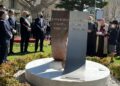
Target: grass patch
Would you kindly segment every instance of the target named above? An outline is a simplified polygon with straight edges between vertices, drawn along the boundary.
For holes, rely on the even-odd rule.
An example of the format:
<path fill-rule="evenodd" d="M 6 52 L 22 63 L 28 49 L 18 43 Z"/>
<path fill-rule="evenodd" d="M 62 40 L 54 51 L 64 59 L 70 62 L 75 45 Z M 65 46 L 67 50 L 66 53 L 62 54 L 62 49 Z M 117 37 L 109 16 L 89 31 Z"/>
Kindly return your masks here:
<path fill-rule="evenodd" d="M 118 56 L 114 58 L 114 63 L 120 64 L 120 56 Z"/>
<path fill-rule="evenodd" d="M 49 45 L 49 41 L 45 41 L 44 43 L 44 47 L 43 50 L 44 48 L 44 53 L 37 52 L 36 54 L 34 51 L 34 45 L 35 47 L 34 43 L 29 43 L 28 51 L 31 53 L 26 54 L 22 55 L 24 54 L 20 54 L 20 44 L 19 43 L 15 43 L 13 49 L 13 51 L 16 53 L 14 55 L 8 56 L 8 60 L 13 60 L 17 58 L 22 58 L 26 57 L 33 56 L 33 58 L 37 55 L 41 54 L 42 56 L 42 54 L 49 57 L 51 56 L 51 46 Z M 38 50 L 39 50 L 39 49 L 38 48 Z"/>

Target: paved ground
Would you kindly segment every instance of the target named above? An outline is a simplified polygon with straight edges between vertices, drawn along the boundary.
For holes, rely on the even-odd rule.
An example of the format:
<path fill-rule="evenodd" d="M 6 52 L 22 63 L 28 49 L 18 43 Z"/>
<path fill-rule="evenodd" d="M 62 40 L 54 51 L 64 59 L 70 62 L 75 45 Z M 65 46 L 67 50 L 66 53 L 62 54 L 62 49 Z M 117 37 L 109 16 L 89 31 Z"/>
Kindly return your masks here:
<path fill-rule="evenodd" d="M 120 86 L 120 82 L 116 80 L 112 77 L 108 79 L 110 80 L 109 81 L 108 86 Z"/>

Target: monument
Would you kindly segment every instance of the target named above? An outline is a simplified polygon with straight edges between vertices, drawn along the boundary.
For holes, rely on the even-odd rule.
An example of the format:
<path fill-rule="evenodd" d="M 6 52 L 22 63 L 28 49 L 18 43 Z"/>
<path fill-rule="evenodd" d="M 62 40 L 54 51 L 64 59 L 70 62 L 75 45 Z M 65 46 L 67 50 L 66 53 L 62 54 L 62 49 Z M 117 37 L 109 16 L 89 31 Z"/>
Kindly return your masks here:
<path fill-rule="evenodd" d="M 110 74 L 110 73 L 109 69 L 102 65 L 98 63 L 90 61 L 87 61 L 85 57 L 86 57 L 86 52 L 87 32 L 87 22 L 88 14 L 86 13 L 81 12 L 77 11 L 73 11 L 69 12 L 65 11 L 53 11 L 52 20 L 52 50 L 53 58 L 39 59 L 31 62 L 27 64 L 25 68 L 26 70 L 25 76 L 28 81 L 35 86 L 106 86 L 107 84 L 107 80 Z M 65 67 L 63 67 L 62 62 L 63 60 L 65 63 Z"/>
<path fill-rule="evenodd" d="M 69 12 L 67 11 L 53 11 L 52 14 L 53 14 L 51 20 L 52 30 L 51 28 L 52 32 L 51 30 L 51 35 L 52 39 L 51 37 L 52 47 L 52 55 L 54 59 L 58 61 L 62 61 L 65 60 L 66 55 L 67 45 L 66 45 L 68 33 L 69 25 Z"/>

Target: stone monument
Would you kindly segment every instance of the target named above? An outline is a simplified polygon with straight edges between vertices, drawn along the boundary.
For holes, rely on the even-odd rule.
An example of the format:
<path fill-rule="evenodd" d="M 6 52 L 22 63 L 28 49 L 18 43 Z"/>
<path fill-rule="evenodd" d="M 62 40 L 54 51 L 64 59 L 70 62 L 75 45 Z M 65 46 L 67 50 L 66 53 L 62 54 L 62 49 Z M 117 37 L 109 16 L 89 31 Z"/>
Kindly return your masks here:
<path fill-rule="evenodd" d="M 88 23 L 87 19 L 89 15 L 87 14 L 89 13 L 85 13 L 76 11 L 74 12 L 70 12 L 69 28 L 68 41 L 67 51 L 66 58 L 65 66 L 64 70 L 64 74 L 68 74 L 70 73 L 70 75 L 65 77 L 74 78 L 80 79 L 85 77 L 82 77 L 85 66 L 86 58 L 86 53 L 87 37 L 87 27 L 88 29 L 87 21 Z M 78 73 L 82 75 L 80 76 L 78 76 L 77 72 L 80 72 Z M 79 17 L 80 16 L 82 17 Z"/>
<path fill-rule="evenodd" d="M 69 23 L 69 12 L 67 11 L 53 11 L 52 14 L 53 14 L 51 20 L 51 25 L 52 27 L 51 32 L 51 36 L 52 50 L 52 54 L 53 58 L 57 61 L 63 61 L 65 59 L 66 55 L 67 45 L 66 45 L 68 33 Z"/>
<path fill-rule="evenodd" d="M 66 11 L 53 11 L 52 20 L 52 28 L 53 26 L 52 33 L 52 48 L 53 58 L 39 59 L 31 62 L 27 64 L 25 68 L 26 70 L 25 74 L 26 78 L 29 82 L 35 86 L 107 86 L 107 80 L 110 74 L 110 73 L 109 69 L 102 65 L 98 63 L 90 61 L 88 61 L 85 59 L 86 55 L 86 51 L 87 33 L 87 22 L 88 14 L 86 13 L 81 12 L 77 11 L 68 12 Z M 65 59 L 65 66 L 63 69 L 62 63 Z M 68 38 L 68 43 L 67 40 L 67 36 Z"/>

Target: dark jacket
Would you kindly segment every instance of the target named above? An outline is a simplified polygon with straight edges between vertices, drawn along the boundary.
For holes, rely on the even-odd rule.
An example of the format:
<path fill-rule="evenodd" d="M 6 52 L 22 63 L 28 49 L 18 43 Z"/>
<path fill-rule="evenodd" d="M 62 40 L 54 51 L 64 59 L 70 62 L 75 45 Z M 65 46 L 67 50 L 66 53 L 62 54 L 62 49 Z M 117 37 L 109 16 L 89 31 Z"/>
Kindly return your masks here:
<path fill-rule="evenodd" d="M 108 33 L 109 37 L 108 40 L 109 44 L 114 45 L 116 45 L 117 42 L 118 30 L 116 27 L 115 29 L 109 28 Z"/>
<path fill-rule="evenodd" d="M 22 17 L 20 19 L 20 27 L 21 25 L 20 29 L 21 33 L 21 37 L 26 37 L 24 36 L 30 35 L 30 30 L 29 32 L 30 24 L 29 22 L 26 18 Z"/>
<path fill-rule="evenodd" d="M 0 20 L 0 40 L 7 40 L 11 39 L 12 33 L 8 24 L 5 20 Z"/>
<path fill-rule="evenodd" d="M 45 25 L 43 20 L 43 23 L 44 25 L 43 25 L 42 27 L 40 20 L 41 22 L 40 18 L 36 18 L 35 20 L 35 22 L 34 26 L 35 24 L 34 28 L 34 32 L 36 35 L 35 36 L 40 38 L 44 38 L 45 34 L 45 32 L 43 28 L 44 26 Z"/>
<path fill-rule="evenodd" d="M 14 18 L 9 17 L 9 19 L 8 20 L 11 27 L 11 29 L 15 29 L 16 31 L 16 19 Z"/>

